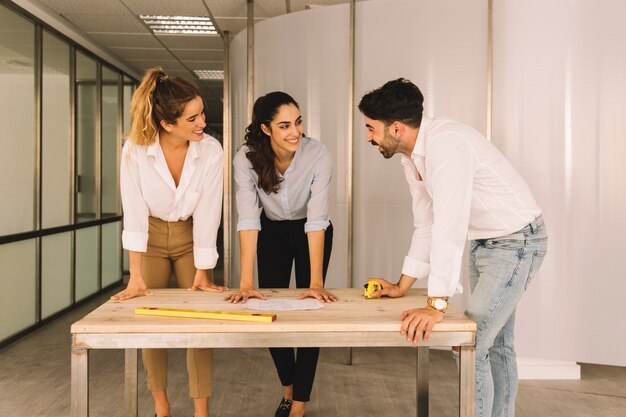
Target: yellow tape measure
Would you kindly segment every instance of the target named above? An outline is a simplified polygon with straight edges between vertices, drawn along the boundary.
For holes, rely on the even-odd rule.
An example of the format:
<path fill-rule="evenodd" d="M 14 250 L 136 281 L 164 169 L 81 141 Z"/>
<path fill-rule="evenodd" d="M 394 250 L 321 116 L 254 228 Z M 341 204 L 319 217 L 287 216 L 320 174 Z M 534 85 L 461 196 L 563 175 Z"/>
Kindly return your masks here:
<path fill-rule="evenodd" d="M 374 292 L 382 289 L 382 285 L 378 282 L 373 280 L 368 280 L 367 284 L 364 285 L 365 290 L 364 291 L 364 295 L 366 298 L 371 299 L 372 297 L 372 293 Z"/>
<path fill-rule="evenodd" d="M 226 320 L 241 321 L 262 322 L 266 322 L 270 323 L 276 320 L 276 314 L 267 314 L 246 312 L 212 311 L 172 308 L 146 307 L 139 307 L 134 310 L 134 314 L 141 315 L 162 316 L 173 317 L 196 318 Z"/>

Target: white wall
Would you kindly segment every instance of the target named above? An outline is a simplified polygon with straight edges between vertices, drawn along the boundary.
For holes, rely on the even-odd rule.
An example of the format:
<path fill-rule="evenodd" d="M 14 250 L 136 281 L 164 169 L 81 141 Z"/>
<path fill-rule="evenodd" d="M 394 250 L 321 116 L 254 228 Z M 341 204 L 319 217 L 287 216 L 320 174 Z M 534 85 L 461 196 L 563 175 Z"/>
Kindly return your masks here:
<path fill-rule="evenodd" d="M 620 0 L 595 1 L 541 0 L 496 0 L 494 6 L 494 142 L 509 158 L 528 182 L 544 212 L 549 234 L 548 254 L 541 272 L 520 304 L 517 322 L 517 344 L 520 351 L 529 356 L 626 366 L 626 356 L 621 348 L 626 342 L 626 331 L 621 318 L 621 308 L 626 292 L 626 267 L 623 238 L 626 228 L 626 52 L 626 26 L 622 23 L 626 12 L 626 3 Z"/>
<path fill-rule="evenodd" d="M 626 166 L 623 162 L 626 131 L 626 30 L 619 20 L 626 14 L 626 4 L 617 0 L 600 3 L 588 1 L 494 0 L 493 141 L 523 174 L 541 205 L 550 235 L 549 253 L 544 265 L 519 307 L 516 338 L 519 356 L 626 365 L 626 358 L 618 349 L 626 340 L 620 321 L 620 306 L 626 290 L 626 269 L 620 237 L 626 232 Z M 460 0 L 385 0 L 357 2 L 356 89 L 357 103 L 362 94 L 396 77 L 407 77 L 420 86 L 425 95 L 425 114 L 453 117 L 485 133 L 487 114 L 487 0 L 469 2 Z M 345 121 L 350 116 L 343 104 L 347 93 L 348 5 L 341 5 L 295 13 L 256 24 L 256 96 L 280 87 L 295 96 L 302 106 L 307 135 L 317 136 L 333 150 L 335 159 L 333 199 L 335 231 L 335 246 L 328 280 L 331 287 L 345 284 L 347 232 L 344 228 L 345 150 Z M 365 132 L 358 110 L 355 118 L 354 269 L 355 287 L 371 276 L 397 277 L 410 242 L 412 218 L 408 189 L 397 157 L 387 162 L 365 142 Z M 246 31 L 236 36 L 231 47 L 234 135 L 242 135 L 245 118 L 245 63 Z M 238 256 L 235 252 L 233 286 L 237 285 Z M 463 309 L 467 293 L 452 300 Z"/>

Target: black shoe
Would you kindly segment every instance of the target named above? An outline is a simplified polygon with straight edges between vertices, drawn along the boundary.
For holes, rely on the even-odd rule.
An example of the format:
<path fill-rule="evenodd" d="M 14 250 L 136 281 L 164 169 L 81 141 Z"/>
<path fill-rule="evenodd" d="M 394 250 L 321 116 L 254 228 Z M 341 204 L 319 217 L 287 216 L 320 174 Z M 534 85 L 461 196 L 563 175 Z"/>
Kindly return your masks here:
<path fill-rule="evenodd" d="M 288 400 L 283 397 L 276 411 L 275 416 L 276 417 L 289 417 L 290 412 L 292 404 L 292 400 Z"/>

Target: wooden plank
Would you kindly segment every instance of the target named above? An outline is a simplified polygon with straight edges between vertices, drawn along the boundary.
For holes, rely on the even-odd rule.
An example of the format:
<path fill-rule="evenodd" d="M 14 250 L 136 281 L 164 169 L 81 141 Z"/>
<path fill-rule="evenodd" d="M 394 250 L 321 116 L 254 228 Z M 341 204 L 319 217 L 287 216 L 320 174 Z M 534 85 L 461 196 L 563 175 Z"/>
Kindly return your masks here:
<path fill-rule="evenodd" d="M 359 332 L 347 331 L 345 332 L 286 332 L 279 335 L 272 332 L 214 333 L 159 333 L 81 334 L 75 335 L 77 342 L 92 349 L 157 348 L 194 348 L 207 347 L 222 348 L 237 347 L 242 348 L 267 347 L 415 347 L 412 343 L 406 342 L 406 337 L 401 335 L 399 331 L 387 332 Z M 469 345 L 474 343 L 474 332 L 433 332 L 428 342 L 420 342 L 420 346 L 436 346 L 443 347 Z"/>
<path fill-rule="evenodd" d="M 71 417 L 88 417 L 88 396 L 89 392 L 88 387 L 88 350 L 83 347 L 79 347 L 73 346 L 71 353 Z"/>
<path fill-rule="evenodd" d="M 428 417 L 429 413 L 429 347 L 419 346 L 416 350 L 416 417 Z"/>
<path fill-rule="evenodd" d="M 137 417 L 138 409 L 138 384 L 137 380 L 138 374 L 138 362 L 137 349 L 125 349 L 125 395 L 124 410 L 125 408 L 124 417 Z"/>
<path fill-rule="evenodd" d="M 475 417 L 476 412 L 475 395 L 476 374 L 475 367 L 475 347 L 471 346 L 462 346 L 460 354 L 460 370 L 459 393 L 459 417 Z"/>

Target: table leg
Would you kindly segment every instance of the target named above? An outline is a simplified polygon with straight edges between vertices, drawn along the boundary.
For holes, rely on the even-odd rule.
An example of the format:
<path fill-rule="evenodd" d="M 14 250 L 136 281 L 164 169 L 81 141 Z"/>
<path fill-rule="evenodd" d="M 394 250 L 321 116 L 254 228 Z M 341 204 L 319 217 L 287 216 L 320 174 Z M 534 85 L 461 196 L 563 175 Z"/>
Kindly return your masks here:
<path fill-rule="evenodd" d="M 460 354 L 460 370 L 459 393 L 459 417 L 475 417 L 476 407 L 475 401 L 476 377 L 476 367 L 475 362 L 476 356 L 475 347 L 470 347 L 462 346 Z"/>
<path fill-rule="evenodd" d="M 416 417 L 428 417 L 429 409 L 429 347 L 417 347 L 416 378 Z"/>
<path fill-rule="evenodd" d="M 87 348 L 73 346 L 71 352 L 71 417 L 88 417 L 88 387 L 88 354 L 89 352 Z"/>
<path fill-rule="evenodd" d="M 138 411 L 138 402 L 137 398 L 138 394 L 137 381 L 138 372 L 137 369 L 138 364 L 137 357 L 137 349 L 125 349 L 125 410 L 124 417 L 137 417 Z"/>

